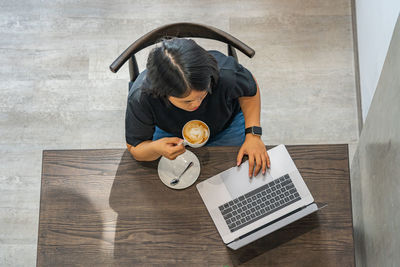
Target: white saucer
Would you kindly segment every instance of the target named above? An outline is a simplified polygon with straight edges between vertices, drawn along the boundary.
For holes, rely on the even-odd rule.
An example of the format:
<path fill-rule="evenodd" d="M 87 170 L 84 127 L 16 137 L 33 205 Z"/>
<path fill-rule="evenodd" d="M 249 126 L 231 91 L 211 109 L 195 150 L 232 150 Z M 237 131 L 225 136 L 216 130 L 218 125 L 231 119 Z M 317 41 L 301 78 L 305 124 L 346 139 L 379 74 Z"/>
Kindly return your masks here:
<path fill-rule="evenodd" d="M 184 189 L 192 185 L 196 181 L 199 176 L 200 172 L 200 163 L 197 157 L 192 151 L 186 150 L 186 152 L 179 156 L 174 160 L 170 160 L 164 157 L 161 158 L 158 164 L 158 174 L 162 182 L 167 186 L 173 189 Z M 195 164 L 191 167 L 184 173 L 180 179 L 179 183 L 173 186 L 169 184 L 173 179 L 179 176 L 191 160 Z"/>

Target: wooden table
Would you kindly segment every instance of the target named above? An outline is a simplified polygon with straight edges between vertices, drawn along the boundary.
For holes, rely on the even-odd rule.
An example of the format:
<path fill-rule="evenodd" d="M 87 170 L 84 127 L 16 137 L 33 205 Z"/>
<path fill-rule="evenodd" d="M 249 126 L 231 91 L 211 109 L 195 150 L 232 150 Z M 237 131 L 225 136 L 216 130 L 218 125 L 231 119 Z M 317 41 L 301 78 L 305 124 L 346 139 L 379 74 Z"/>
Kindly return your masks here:
<path fill-rule="evenodd" d="M 286 146 L 316 201 L 329 203 L 327 207 L 236 251 L 231 250 L 224 245 L 194 185 L 184 190 L 174 190 L 167 187 L 159 180 L 157 172 L 158 161 L 143 163 L 135 161 L 125 149 L 43 151 L 43 160 L 37 266 L 158 266 L 303 266 L 354 266 L 354 254 L 351 207 L 348 154 L 347 145 L 308 145 L 306 146 Z M 198 157 L 202 167 L 200 176 L 196 183 L 235 165 L 238 147 L 204 147 L 192 150 Z"/>

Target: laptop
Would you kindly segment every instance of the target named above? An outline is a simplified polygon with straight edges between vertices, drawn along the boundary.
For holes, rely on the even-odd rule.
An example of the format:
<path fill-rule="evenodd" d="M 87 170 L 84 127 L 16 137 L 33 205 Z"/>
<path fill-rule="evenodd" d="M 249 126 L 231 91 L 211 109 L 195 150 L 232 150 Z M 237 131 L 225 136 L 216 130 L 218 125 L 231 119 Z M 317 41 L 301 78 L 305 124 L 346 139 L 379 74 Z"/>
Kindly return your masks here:
<path fill-rule="evenodd" d="M 318 206 L 314 203 L 314 199 L 294 163 L 285 146 L 281 144 L 268 150 L 271 166 L 264 175 L 260 172 L 256 177 L 248 178 L 249 165 L 247 160 L 238 167 L 233 167 L 197 184 L 197 189 L 224 243 L 230 248 L 235 250 L 246 245 L 283 227 L 318 210 Z"/>

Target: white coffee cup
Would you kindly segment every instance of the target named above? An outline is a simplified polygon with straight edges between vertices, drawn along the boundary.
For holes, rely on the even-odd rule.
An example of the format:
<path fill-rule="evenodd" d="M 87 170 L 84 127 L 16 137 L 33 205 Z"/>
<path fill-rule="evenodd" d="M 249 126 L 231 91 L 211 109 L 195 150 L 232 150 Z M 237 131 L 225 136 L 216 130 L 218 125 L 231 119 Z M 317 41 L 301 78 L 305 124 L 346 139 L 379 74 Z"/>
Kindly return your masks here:
<path fill-rule="evenodd" d="M 201 147 L 206 144 L 209 139 L 210 133 L 210 131 L 208 125 L 204 122 L 200 120 L 192 120 L 187 122 L 184 126 L 182 130 L 182 135 L 184 139 L 184 140 L 183 144 L 195 148 Z"/>

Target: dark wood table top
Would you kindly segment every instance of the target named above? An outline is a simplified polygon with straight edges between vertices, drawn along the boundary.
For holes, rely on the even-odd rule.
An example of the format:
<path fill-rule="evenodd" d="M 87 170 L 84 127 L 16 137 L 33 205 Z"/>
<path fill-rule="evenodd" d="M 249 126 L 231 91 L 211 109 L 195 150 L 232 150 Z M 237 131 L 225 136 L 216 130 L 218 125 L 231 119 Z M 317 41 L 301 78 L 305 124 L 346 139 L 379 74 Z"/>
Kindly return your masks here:
<path fill-rule="evenodd" d="M 196 189 L 195 184 L 235 165 L 238 147 L 205 147 L 191 150 L 198 156 L 202 168 L 200 176 L 194 185 L 184 190 L 174 190 L 167 187 L 159 180 L 157 172 L 158 161 L 143 163 L 135 161 L 127 151 L 122 149 L 43 151 L 39 232 L 37 262 L 38 266 L 212 266 L 354 266 L 354 254 L 348 156 L 348 145 L 308 145 L 304 146 L 286 146 L 316 201 L 329 203 L 327 207 L 279 230 L 236 251 L 227 248 L 222 241 Z"/>

